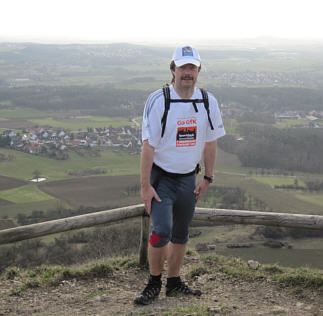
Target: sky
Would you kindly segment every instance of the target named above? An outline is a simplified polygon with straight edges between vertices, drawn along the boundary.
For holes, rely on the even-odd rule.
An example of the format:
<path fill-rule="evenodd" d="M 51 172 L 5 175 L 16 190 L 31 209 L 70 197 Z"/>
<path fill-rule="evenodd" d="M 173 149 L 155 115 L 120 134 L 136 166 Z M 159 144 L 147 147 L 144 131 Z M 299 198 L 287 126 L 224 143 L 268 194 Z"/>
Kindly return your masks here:
<path fill-rule="evenodd" d="M 323 1 L 319 0 L 188 0 L 164 0 L 160 1 L 148 0 L 4 0 L 0 2 L 0 41 L 9 40 L 54 41 L 94 42 L 98 41 L 109 42 L 155 42 L 202 41 L 232 39 L 245 39 L 263 37 L 285 38 L 292 39 L 323 39 L 323 21 L 321 17 L 323 6 Z"/>

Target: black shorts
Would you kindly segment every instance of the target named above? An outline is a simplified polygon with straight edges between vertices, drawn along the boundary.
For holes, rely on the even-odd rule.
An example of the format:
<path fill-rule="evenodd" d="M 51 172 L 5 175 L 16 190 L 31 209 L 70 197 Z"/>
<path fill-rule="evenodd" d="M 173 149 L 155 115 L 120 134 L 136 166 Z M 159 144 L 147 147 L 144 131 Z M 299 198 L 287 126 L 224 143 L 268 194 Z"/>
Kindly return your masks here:
<path fill-rule="evenodd" d="M 188 240 L 188 230 L 194 214 L 195 206 L 195 193 L 194 195 L 196 173 L 194 172 L 184 175 L 174 174 L 166 172 L 154 165 L 151 174 L 151 183 L 162 201 L 160 203 L 153 198 L 151 212 L 152 234 L 150 242 L 153 247 L 164 247 L 170 240 L 174 243 L 185 244 Z"/>

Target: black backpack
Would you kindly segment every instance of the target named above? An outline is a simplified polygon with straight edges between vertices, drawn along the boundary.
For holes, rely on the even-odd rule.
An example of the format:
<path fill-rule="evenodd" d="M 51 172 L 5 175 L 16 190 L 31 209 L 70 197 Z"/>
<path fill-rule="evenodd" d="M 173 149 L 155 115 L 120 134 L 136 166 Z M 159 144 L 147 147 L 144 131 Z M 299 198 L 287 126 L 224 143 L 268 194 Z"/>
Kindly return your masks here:
<path fill-rule="evenodd" d="M 165 130 L 168 112 L 170 107 L 170 103 L 177 103 L 179 102 L 192 103 L 196 112 L 198 112 L 197 108 L 196 103 L 204 103 L 204 106 L 208 116 L 208 120 L 210 124 L 211 130 L 215 130 L 214 129 L 210 116 L 208 95 L 206 91 L 204 89 L 200 88 L 200 90 L 202 94 L 203 99 L 171 99 L 170 96 L 170 90 L 168 85 L 163 86 L 163 92 L 165 100 L 165 108 L 163 116 L 161 120 L 162 128 L 161 138 L 162 137 L 163 137 Z"/>

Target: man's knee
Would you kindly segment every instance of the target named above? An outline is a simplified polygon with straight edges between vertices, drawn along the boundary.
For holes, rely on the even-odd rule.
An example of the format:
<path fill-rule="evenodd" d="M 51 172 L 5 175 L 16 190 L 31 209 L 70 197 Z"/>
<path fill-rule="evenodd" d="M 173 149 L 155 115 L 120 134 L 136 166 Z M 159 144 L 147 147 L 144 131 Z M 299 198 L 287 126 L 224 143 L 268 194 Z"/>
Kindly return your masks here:
<path fill-rule="evenodd" d="M 166 245 L 170 240 L 170 236 L 161 236 L 161 234 L 158 234 L 158 235 L 154 232 L 152 232 L 149 242 L 152 247 L 156 248 L 160 248 Z"/>
<path fill-rule="evenodd" d="M 189 238 L 188 234 L 180 236 L 175 236 L 173 235 L 170 241 L 173 243 L 178 244 L 185 244 L 187 243 Z"/>

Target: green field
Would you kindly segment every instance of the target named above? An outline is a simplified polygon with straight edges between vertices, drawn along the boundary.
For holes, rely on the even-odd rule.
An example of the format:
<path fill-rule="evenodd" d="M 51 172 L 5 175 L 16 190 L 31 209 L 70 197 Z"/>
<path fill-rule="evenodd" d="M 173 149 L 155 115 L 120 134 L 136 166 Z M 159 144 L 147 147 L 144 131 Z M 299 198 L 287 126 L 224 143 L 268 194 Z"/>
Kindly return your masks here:
<path fill-rule="evenodd" d="M 139 175 L 139 155 L 130 155 L 125 152 L 116 152 L 109 150 L 102 150 L 99 157 L 87 155 L 82 157 L 75 153 L 71 152 L 69 160 L 57 160 L 45 158 L 11 150 L 1 149 L 0 152 L 6 155 L 13 154 L 15 157 L 12 161 L 0 163 L 0 174 L 19 179 L 26 180 L 31 179 L 35 169 L 39 170 L 42 177 L 46 177 L 46 182 L 74 178 L 67 173 L 70 171 L 81 171 L 87 169 L 103 169 L 107 171 L 103 176 Z M 322 199 L 319 195 L 305 193 L 299 194 L 299 191 L 295 192 L 274 189 L 274 185 L 290 184 L 294 184 L 295 177 L 274 175 L 266 176 L 248 176 L 248 169 L 239 166 L 239 162 L 234 155 L 219 150 L 218 154 L 217 169 L 215 180 L 215 185 L 230 187 L 239 187 L 255 198 L 259 199 L 265 202 L 268 209 L 285 212 L 321 214 L 323 206 Z M 298 180 L 299 185 L 303 185 L 303 180 Z M 311 178 L 310 174 L 305 176 L 307 180 Z M 79 182 L 82 183 L 82 177 Z"/>
<path fill-rule="evenodd" d="M 12 102 L 10 101 L 0 101 L 0 106 L 12 106 Z"/>
<path fill-rule="evenodd" d="M 29 108 L 16 108 L 14 109 L 0 109 L 0 118 L 21 118 L 38 117 L 42 117 L 46 115 L 44 112 Z"/>
<path fill-rule="evenodd" d="M 299 186 L 306 186 L 304 181 L 300 180 L 305 177 L 303 176 L 298 177 L 294 176 L 284 176 L 275 175 L 271 176 L 253 176 L 253 179 L 263 184 L 270 185 L 272 189 L 276 186 L 287 185 L 294 185 L 296 178 Z M 294 197 L 296 201 L 298 200 L 306 202 L 320 206 L 323 211 L 323 195 L 320 193 L 312 193 L 307 191 L 293 190 L 283 190 L 285 193 Z"/>
<path fill-rule="evenodd" d="M 237 133 L 237 129 L 238 125 L 236 120 L 234 119 L 225 118 L 224 120 L 223 118 L 223 122 L 225 127 L 226 134 L 235 134 Z"/>
<path fill-rule="evenodd" d="M 133 122 L 128 120 L 124 118 L 117 118 L 93 116 L 88 115 L 86 116 L 76 115 L 72 112 L 68 113 L 64 112 L 52 113 L 44 112 L 33 109 L 27 108 L 16 108 L 11 109 L 0 109 L 0 120 L 11 119 L 25 119 L 36 126 L 49 126 L 55 128 L 59 128 L 76 131 L 82 130 L 83 131 L 88 129 L 86 128 L 102 128 L 107 127 L 119 128 L 125 126 L 136 126 Z M 5 101 L 2 105 L 7 105 Z"/>
<path fill-rule="evenodd" d="M 3 191 L 0 192 L 0 198 L 7 200 L 14 203 L 24 203 L 37 202 L 47 200 L 54 199 L 53 197 L 39 190 L 37 186 L 33 184 L 29 184 L 31 185 L 26 185 L 21 187 Z"/>
<path fill-rule="evenodd" d="M 273 176 L 267 175 L 269 176 L 253 176 L 253 179 L 264 184 L 268 184 L 269 185 L 273 188 L 276 186 L 287 185 L 294 185 L 296 178 L 298 182 L 298 185 L 303 186 L 306 184 L 304 182 L 299 180 L 296 176 L 289 176 L 271 175 Z"/>
<path fill-rule="evenodd" d="M 107 170 L 107 175 L 124 175 L 139 174 L 139 159 L 138 155 L 130 155 L 124 152 L 116 152 L 108 150 L 101 151 L 99 157 L 85 156 L 82 157 L 72 152 L 68 160 L 58 160 L 41 157 L 16 151 L 4 149 L 0 149 L 0 153 L 7 155 L 14 155 L 14 159 L 9 162 L 0 162 L 0 174 L 20 179 L 27 180 L 32 178 L 35 168 L 41 172 L 41 176 L 47 178 L 49 181 L 54 180 L 70 178 L 67 171 L 76 171 L 99 168 Z"/>
<path fill-rule="evenodd" d="M 300 193 L 298 192 L 294 194 L 294 195 L 297 199 L 312 203 L 321 206 L 322 210 L 323 210 L 323 197 L 322 193 L 311 193 L 305 192 L 307 193 Z M 321 212 L 323 213 L 323 211 Z"/>
<path fill-rule="evenodd" d="M 0 218 L 7 217 L 14 219 L 18 214 L 30 215 L 33 211 L 41 211 L 54 210 L 64 208 L 70 209 L 71 207 L 69 204 L 63 201 L 53 198 L 52 199 L 35 202 L 24 203 L 10 204 L 12 205 L 2 206 L 0 208 Z"/>
<path fill-rule="evenodd" d="M 282 177 L 277 175 L 277 180 L 275 180 L 275 176 L 270 177 L 264 176 L 264 182 L 258 181 L 262 177 L 251 177 L 246 174 L 229 172 L 217 172 L 215 176 L 215 185 L 227 187 L 238 187 L 245 190 L 246 194 L 258 199 L 266 203 L 267 209 L 280 212 L 293 213 L 316 214 L 322 214 L 322 209 L 323 205 L 319 205 L 311 200 L 299 199 L 293 194 L 296 193 L 285 190 L 278 190 L 273 188 L 271 184 L 282 182 Z M 270 181 L 270 184 L 266 183 Z"/>
<path fill-rule="evenodd" d="M 87 128 L 102 128 L 106 127 L 107 128 L 111 126 L 114 128 L 118 128 L 124 126 L 131 126 L 135 124 L 125 119 L 109 118 L 105 117 L 87 116 L 77 116 L 66 119 L 62 118 L 54 118 L 30 119 L 29 121 L 36 125 L 43 126 L 50 126 L 50 127 L 66 129 L 75 131 L 82 130 L 87 130 Z"/>
<path fill-rule="evenodd" d="M 280 128 L 284 129 L 298 126 L 302 127 L 303 126 L 308 126 L 309 124 L 309 120 L 305 119 L 280 119 L 282 120 L 277 120 L 277 121 L 274 126 L 278 128 Z"/>

